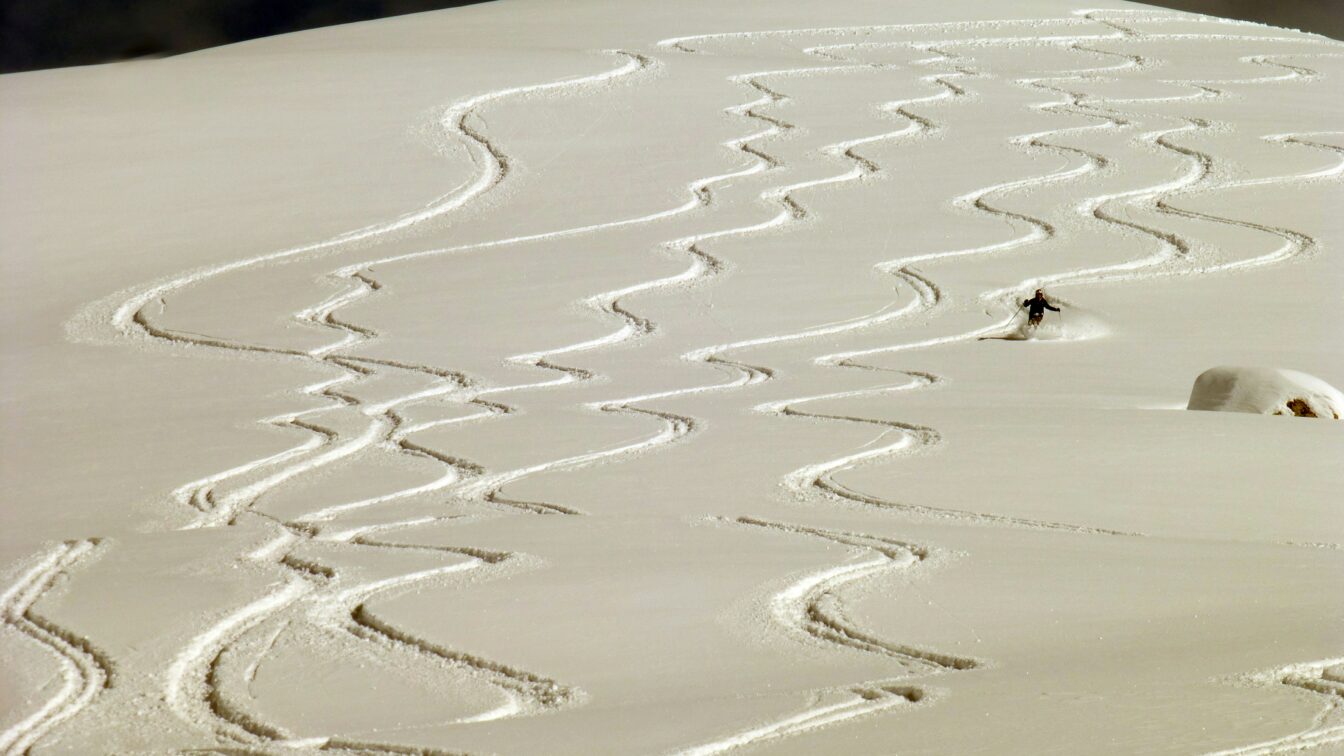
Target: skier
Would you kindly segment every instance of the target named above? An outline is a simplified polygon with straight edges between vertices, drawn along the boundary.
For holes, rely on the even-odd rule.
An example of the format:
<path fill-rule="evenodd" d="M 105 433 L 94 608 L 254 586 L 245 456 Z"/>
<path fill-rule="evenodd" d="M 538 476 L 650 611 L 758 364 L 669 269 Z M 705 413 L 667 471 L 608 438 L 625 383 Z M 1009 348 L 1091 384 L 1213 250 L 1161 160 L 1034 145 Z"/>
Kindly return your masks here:
<path fill-rule="evenodd" d="M 1022 306 L 1029 308 L 1028 326 L 1034 328 L 1039 325 L 1043 318 L 1044 310 L 1048 309 L 1060 313 L 1060 309 L 1049 304 L 1045 297 L 1042 289 L 1036 289 L 1034 298 L 1023 301 Z"/>

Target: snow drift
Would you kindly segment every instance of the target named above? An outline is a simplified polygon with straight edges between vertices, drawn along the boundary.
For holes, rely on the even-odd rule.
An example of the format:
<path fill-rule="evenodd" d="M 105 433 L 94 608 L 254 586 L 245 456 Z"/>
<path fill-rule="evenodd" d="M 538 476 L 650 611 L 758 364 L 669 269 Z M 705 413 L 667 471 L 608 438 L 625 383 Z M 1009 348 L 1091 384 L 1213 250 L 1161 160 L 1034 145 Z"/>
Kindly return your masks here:
<path fill-rule="evenodd" d="M 1302 372 L 1275 368 L 1220 366 L 1203 372 L 1195 381 L 1188 405 L 1189 410 L 1222 411 L 1339 419 L 1344 411 L 1344 394 L 1323 380 Z"/>

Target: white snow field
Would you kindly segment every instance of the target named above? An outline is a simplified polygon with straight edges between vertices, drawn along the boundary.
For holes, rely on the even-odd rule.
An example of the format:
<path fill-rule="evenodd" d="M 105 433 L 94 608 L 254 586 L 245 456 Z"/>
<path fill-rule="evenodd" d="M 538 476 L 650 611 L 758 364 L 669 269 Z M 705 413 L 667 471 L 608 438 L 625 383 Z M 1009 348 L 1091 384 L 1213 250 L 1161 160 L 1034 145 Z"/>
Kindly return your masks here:
<path fill-rule="evenodd" d="M 1333 420 L 1184 410 L 1195 378 L 1219 364 L 1293 370 L 1344 387 L 1344 44 L 1313 35 L 1118 2 L 507 0 L 267 39 L 167 59 L 0 77 L 0 243 L 3 247 L 3 501 L 0 508 L 0 751 L 9 754 L 197 753 L 804 754 L 1256 754 L 1344 750 L 1344 425 Z M 1040 286 L 1062 310 L 1028 333 L 1018 304 Z"/>

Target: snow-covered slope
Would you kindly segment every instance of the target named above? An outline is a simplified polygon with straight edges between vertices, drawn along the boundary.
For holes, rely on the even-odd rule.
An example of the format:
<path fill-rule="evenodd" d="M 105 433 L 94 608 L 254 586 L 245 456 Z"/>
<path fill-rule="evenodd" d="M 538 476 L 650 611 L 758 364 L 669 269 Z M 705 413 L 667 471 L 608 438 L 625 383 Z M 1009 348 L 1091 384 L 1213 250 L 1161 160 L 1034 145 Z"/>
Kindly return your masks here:
<path fill-rule="evenodd" d="M 0 542 L 0 750 L 14 753 L 245 752 L 530 753 L 1267 753 L 1344 743 L 1341 425 L 1245 414 L 1183 411 L 1192 380 L 1212 364 L 1280 365 L 1342 385 L 1341 316 L 1344 44 L 1306 34 L 1113 2 L 687 3 L 505 1 L 280 37 L 165 60 L 0 77 L 0 240 L 4 270 L 4 496 Z M 1063 311 L 1026 330 L 1018 303 L 1041 287 Z"/>

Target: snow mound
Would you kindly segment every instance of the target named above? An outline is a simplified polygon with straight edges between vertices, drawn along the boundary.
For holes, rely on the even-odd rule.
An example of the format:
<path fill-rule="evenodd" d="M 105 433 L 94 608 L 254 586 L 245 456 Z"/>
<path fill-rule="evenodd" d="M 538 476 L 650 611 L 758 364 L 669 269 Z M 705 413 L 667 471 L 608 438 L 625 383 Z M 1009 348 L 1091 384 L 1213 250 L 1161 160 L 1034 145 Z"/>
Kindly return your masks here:
<path fill-rule="evenodd" d="M 1222 411 L 1339 419 L 1344 412 L 1344 394 L 1323 380 L 1301 372 L 1286 369 L 1221 366 L 1204 371 L 1195 381 L 1187 408 L 1191 410 Z"/>

